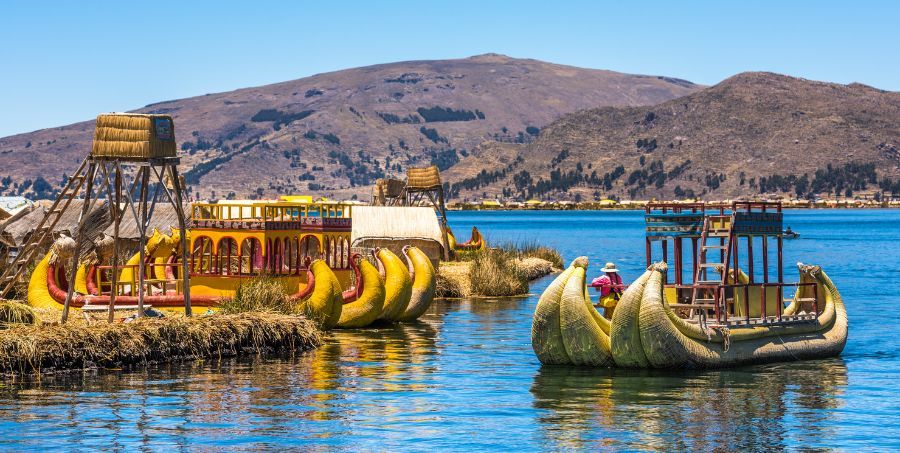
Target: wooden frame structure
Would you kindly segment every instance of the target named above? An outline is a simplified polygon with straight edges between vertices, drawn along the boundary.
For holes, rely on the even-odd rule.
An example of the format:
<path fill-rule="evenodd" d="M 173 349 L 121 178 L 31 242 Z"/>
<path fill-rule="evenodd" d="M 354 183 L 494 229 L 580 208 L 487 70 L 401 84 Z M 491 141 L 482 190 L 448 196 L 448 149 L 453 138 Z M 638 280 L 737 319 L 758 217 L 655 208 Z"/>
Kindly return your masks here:
<path fill-rule="evenodd" d="M 138 316 L 144 316 L 144 305 L 145 287 L 144 280 L 146 261 L 144 256 L 147 238 L 147 231 L 157 202 L 163 198 L 172 204 L 177 215 L 181 237 L 182 288 L 186 315 L 191 316 L 188 249 L 186 239 L 187 226 L 183 208 L 182 187 L 177 168 L 180 160 L 176 157 L 150 158 L 122 158 L 88 156 L 68 181 L 12 264 L 0 278 L 0 298 L 10 291 L 17 280 L 24 277 L 28 264 L 37 258 L 42 245 L 52 240 L 54 228 L 73 200 L 80 197 L 84 200 L 75 233 L 75 251 L 67 268 L 69 282 L 74 282 L 78 266 L 84 252 L 86 221 L 101 199 L 108 206 L 113 227 L 113 255 L 111 267 L 112 288 L 117 289 L 118 269 L 122 267 L 118 263 L 119 225 L 127 210 L 133 216 L 140 233 L 139 243 L 141 258 L 137 271 L 139 276 L 138 295 Z M 62 314 L 62 323 L 67 321 L 75 287 L 72 283 L 68 288 Z M 113 322 L 116 307 L 115 302 L 117 290 L 112 290 L 108 310 L 108 321 Z M 134 175 L 130 183 L 125 183 L 129 173 Z"/>
<path fill-rule="evenodd" d="M 669 242 L 671 242 L 674 282 L 670 283 L 668 269 L 665 275 L 665 292 L 670 306 L 688 312 L 688 318 L 706 324 L 709 314 L 715 318 L 710 324 L 734 327 L 815 321 L 819 311 L 819 300 L 814 283 L 784 282 L 782 212 L 781 202 L 751 202 L 711 205 L 700 203 L 649 203 L 645 209 L 646 234 L 645 241 L 647 266 L 654 261 L 654 247 L 660 250 L 662 261 L 669 263 Z M 798 293 L 807 285 L 813 289 L 813 298 L 799 298 L 798 302 L 812 304 L 812 312 L 787 317 L 783 315 L 784 288 L 795 287 Z M 769 241 L 772 237 L 776 242 L 776 271 L 773 282 L 770 270 Z M 690 240 L 691 280 L 685 280 L 685 240 Z M 742 256 L 746 267 L 747 283 L 740 283 Z M 758 242 L 760 247 L 759 263 L 754 256 L 754 245 Z M 750 296 L 758 293 L 759 300 L 758 311 Z M 719 277 L 709 276 L 719 272 Z M 763 281 L 757 280 L 758 273 Z M 745 246 L 741 247 L 742 238 Z M 710 253 L 718 258 L 711 258 Z"/>
<path fill-rule="evenodd" d="M 435 165 L 429 167 L 417 168 L 408 168 L 407 173 L 407 178 L 405 182 L 394 179 L 383 179 L 376 182 L 374 201 L 374 205 L 397 206 L 430 206 L 434 209 L 442 230 L 442 246 L 444 250 L 444 260 L 449 260 L 451 251 L 449 247 L 448 230 L 444 192 L 439 170 Z"/>

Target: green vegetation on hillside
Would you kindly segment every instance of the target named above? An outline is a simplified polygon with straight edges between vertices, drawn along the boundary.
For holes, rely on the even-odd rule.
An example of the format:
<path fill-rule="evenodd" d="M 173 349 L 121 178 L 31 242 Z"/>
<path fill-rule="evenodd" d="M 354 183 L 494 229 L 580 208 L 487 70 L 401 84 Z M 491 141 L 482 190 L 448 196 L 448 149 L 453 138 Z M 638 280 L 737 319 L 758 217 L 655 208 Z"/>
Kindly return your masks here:
<path fill-rule="evenodd" d="M 480 119 L 485 119 L 485 115 L 477 109 L 473 111 L 467 110 L 456 110 L 438 106 L 430 108 L 421 107 L 416 110 L 426 122 L 440 122 L 463 121 L 470 121 Z"/>
<path fill-rule="evenodd" d="M 303 119 L 316 112 L 313 110 L 306 110 L 294 113 L 288 113 L 275 109 L 262 109 L 250 118 L 252 122 L 273 122 L 273 127 L 276 131 L 280 130 L 281 126 L 290 124 L 291 122 Z"/>
<path fill-rule="evenodd" d="M 389 124 L 416 124 L 420 123 L 419 117 L 411 114 L 404 117 L 399 117 L 401 116 L 392 113 L 376 112 L 379 117 Z"/>
<path fill-rule="evenodd" d="M 439 134 L 437 130 L 432 128 L 427 128 L 423 126 L 419 129 L 421 134 L 430 140 L 435 143 L 449 143 L 447 139 Z"/>

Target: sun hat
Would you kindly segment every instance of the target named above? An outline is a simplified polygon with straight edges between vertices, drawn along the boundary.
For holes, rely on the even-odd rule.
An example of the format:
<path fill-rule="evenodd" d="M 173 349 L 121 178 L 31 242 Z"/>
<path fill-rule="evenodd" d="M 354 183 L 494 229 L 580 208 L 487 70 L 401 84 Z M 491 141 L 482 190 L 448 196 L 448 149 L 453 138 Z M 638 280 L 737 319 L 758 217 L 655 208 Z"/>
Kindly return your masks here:
<path fill-rule="evenodd" d="M 613 273 L 619 272 L 618 271 L 615 264 L 611 262 L 607 262 L 604 268 L 601 269 L 602 272 Z"/>

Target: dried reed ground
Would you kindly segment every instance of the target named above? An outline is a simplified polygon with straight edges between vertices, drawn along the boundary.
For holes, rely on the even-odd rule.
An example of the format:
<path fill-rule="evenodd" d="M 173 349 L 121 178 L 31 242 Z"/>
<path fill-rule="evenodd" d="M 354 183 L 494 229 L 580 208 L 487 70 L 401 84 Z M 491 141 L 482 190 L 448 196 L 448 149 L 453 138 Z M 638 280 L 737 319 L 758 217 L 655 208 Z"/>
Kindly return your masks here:
<path fill-rule="evenodd" d="M 442 297 L 465 297 L 476 296 L 495 297 L 527 294 L 529 281 L 557 271 L 562 267 L 562 258 L 556 250 L 533 243 L 507 243 L 497 247 L 478 252 L 467 252 L 460 254 L 460 261 L 440 263 L 437 279 L 437 296 Z"/>
<path fill-rule="evenodd" d="M 233 297 L 222 300 L 219 306 L 220 312 L 231 314 L 249 312 L 264 312 L 288 314 L 297 314 L 296 302 L 289 299 L 279 282 L 270 276 L 260 276 L 238 286 Z"/>
<path fill-rule="evenodd" d="M 182 359 L 231 356 L 241 353 L 262 353 L 310 350 L 322 344 L 322 334 L 306 317 L 269 313 L 241 313 L 155 319 L 145 318 L 129 323 L 104 323 L 90 324 L 78 323 L 34 325 L 14 325 L 0 332 L 0 374 L 34 374 L 101 367 L 106 368 L 117 368 Z"/>

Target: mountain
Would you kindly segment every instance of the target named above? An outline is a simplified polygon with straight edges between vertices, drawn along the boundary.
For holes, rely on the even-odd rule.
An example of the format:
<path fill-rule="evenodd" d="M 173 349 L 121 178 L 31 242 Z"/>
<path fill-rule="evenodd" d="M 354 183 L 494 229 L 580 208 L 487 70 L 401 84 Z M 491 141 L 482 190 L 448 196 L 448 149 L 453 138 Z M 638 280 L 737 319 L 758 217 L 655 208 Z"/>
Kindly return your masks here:
<path fill-rule="evenodd" d="M 535 142 L 521 145 L 487 142 L 471 153 L 481 161 L 498 163 L 480 168 L 460 163 L 446 175 L 457 182 L 451 189 L 456 197 L 474 199 L 498 196 L 518 198 L 579 199 L 612 196 L 631 199 L 703 197 L 711 200 L 767 193 L 798 196 L 841 195 L 884 189 L 900 194 L 900 150 L 900 95 L 859 84 L 844 85 L 812 81 L 769 73 L 741 73 L 711 87 L 650 107 L 603 107 L 571 113 L 543 128 Z"/>
<path fill-rule="evenodd" d="M 480 167 L 487 162 L 473 162 L 470 151 L 483 141 L 528 143 L 538 135 L 540 128 L 567 113 L 598 106 L 649 106 L 694 92 L 701 87 L 687 81 L 659 76 L 633 75 L 553 64 L 534 60 L 488 54 L 464 59 L 402 62 L 343 70 L 276 84 L 153 104 L 135 111 L 173 115 L 185 176 L 195 198 L 270 197 L 288 193 L 314 193 L 345 198 L 355 195 L 368 197 L 373 180 L 384 175 L 403 176 L 407 167 L 437 163 L 444 171 L 465 162 Z M 64 173 L 73 171 L 89 150 L 94 123 L 89 121 L 0 139 L 0 193 L 48 195 L 60 184 Z"/>

